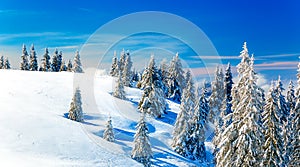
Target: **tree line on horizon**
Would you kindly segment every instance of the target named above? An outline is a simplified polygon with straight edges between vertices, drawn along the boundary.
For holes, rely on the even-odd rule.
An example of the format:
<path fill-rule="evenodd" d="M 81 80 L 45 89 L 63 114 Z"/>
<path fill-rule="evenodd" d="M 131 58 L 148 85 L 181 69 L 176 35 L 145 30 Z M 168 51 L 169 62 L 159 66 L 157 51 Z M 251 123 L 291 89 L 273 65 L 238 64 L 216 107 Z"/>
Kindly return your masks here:
<path fill-rule="evenodd" d="M 28 54 L 25 43 L 22 47 L 22 52 L 20 65 L 19 69 L 22 70 L 29 71 L 33 71 L 54 72 L 60 72 L 65 71 L 78 73 L 82 73 L 83 71 L 79 53 L 78 49 L 75 53 L 75 56 L 72 64 L 71 58 L 66 65 L 62 55 L 62 51 L 59 52 L 56 48 L 55 50 L 51 61 L 51 57 L 49 54 L 48 48 L 45 48 L 45 52 L 41 59 L 40 65 L 38 65 L 38 61 L 37 54 L 35 50 L 33 43 L 30 48 L 30 53 Z M 0 58 L 0 69 L 11 69 L 11 65 L 7 57 L 5 59 L 2 55 Z"/>

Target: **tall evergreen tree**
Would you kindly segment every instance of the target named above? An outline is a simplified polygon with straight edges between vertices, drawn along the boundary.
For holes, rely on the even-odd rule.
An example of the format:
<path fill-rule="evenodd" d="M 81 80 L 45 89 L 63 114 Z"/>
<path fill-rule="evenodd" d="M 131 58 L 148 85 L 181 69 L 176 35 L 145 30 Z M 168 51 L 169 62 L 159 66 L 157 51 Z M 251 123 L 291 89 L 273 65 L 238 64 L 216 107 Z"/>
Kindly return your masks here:
<path fill-rule="evenodd" d="M 284 126 L 283 132 L 284 136 L 284 144 L 285 152 L 284 154 L 285 162 L 287 165 L 290 160 L 291 152 L 292 148 L 292 144 L 291 142 L 293 138 L 293 124 L 292 122 L 295 115 L 294 113 L 295 109 L 296 101 L 294 86 L 292 81 L 290 81 L 287 92 L 286 98 L 287 102 L 287 106 L 290 114 L 286 123 Z"/>
<path fill-rule="evenodd" d="M 300 64 L 299 62 L 298 67 L 297 80 L 298 86 L 296 90 L 296 104 L 294 110 L 292 110 L 290 117 L 291 122 L 292 126 L 291 134 L 290 139 L 291 137 L 291 148 L 289 158 L 289 162 L 288 166 L 291 167 L 296 167 L 300 166 Z"/>
<path fill-rule="evenodd" d="M 6 57 L 4 61 L 4 69 L 11 69 L 11 66 L 9 61 L 7 57 Z"/>
<path fill-rule="evenodd" d="M 25 44 L 23 44 L 22 53 L 21 59 L 22 58 L 20 66 L 20 70 L 29 70 L 29 68 L 28 55 Z"/>
<path fill-rule="evenodd" d="M 181 98 L 182 91 L 185 86 L 184 72 L 182 66 L 178 53 L 174 56 L 170 64 L 169 70 L 168 83 L 169 94 L 168 97 L 169 97 L 175 101 L 180 102 Z"/>
<path fill-rule="evenodd" d="M 124 67 L 126 59 L 126 53 L 124 49 L 123 49 L 121 53 L 120 54 L 120 60 L 118 65 L 120 66 L 118 66 L 119 70 L 123 72 L 124 71 Z"/>
<path fill-rule="evenodd" d="M 0 59 L 0 69 L 4 69 L 4 62 L 5 64 L 4 60 L 4 56 L 1 56 Z"/>
<path fill-rule="evenodd" d="M 140 120 L 138 123 L 137 128 L 136 126 L 137 131 L 134 137 L 134 142 L 133 140 L 134 145 L 131 156 L 133 159 L 141 163 L 146 167 L 150 167 L 151 165 L 151 158 L 153 157 L 150 143 L 149 136 L 148 128 L 145 121 L 145 115 L 143 112 Z"/>
<path fill-rule="evenodd" d="M 222 102 L 224 98 L 224 92 L 225 94 L 224 87 L 224 77 L 223 70 L 218 66 L 217 66 L 215 74 L 215 78 L 213 82 L 212 83 L 212 93 L 209 99 L 210 112 L 209 115 L 209 121 L 210 121 L 216 125 L 216 128 L 220 127 L 219 123 L 220 119 L 219 120 L 221 109 L 222 111 Z"/>
<path fill-rule="evenodd" d="M 258 96 L 259 88 L 256 83 L 257 83 L 257 78 L 253 68 L 253 60 L 255 59 L 249 57 L 247 48 L 245 43 L 243 47 L 244 49 L 241 53 L 242 60 L 238 67 L 239 78 L 237 83 L 234 85 L 233 100 L 231 101 L 235 102 L 233 106 L 234 111 L 233 114 L 232 123 L 226 128 L 222 134 L 221 143 L 217 146 L 219 150 L 216 155 L 216 166 L 258 166 L 260 163 L 262 154 L 261 149 L 262 144 L 264 141 L 261 124 L 262 101 L 261 97 Z"/>
<path fill-rule="evenodd" d="M 191 117 L 194 113 L 195 103 L 196 105 L 195 89 L 194 85 L 193 78 L 190 71 L 188 70 L 186 73 L 186 88 L 184 89 L 187 89 L 187 93 L 185 97 L 189 97 L 186 99 L 186 103 L 190 106 L 187 107 L 189 107 L 188 112 Z"/>
<path fill-rule="evenodd" d="M 264 152 L 261 164 L 261 166 L 272 166 L 276 167 L 276 166 L 280 167 L 283 166 L 284 161 L 283 152 L 283 143 L 281 133 L 281 120 L 280 109 L 277 102 L 278 96 L 276 91 L 272 85 L 271 87 L 268 94 L 267 101 L 266 106 L 265 104 L 263 115 L 262 113 L 263 118 L 264 134 L 266 140 L 263 146 L 263 152 Z"/>
<path fill-rule="evenodd" d="M 116 56 L 116 50 L 114 53 L 114 58 L 113 56 L 112 63 L 110 73 L 111 76 L 116 77 L 118 74 L 119 69 L 118 68 L 118 63 L 119 65 L 118 60 Z"/>
<path fill-rule="evenodd" d="M 182 100 L 180 106 L 180 112 L 178 113 L 174 127 L 173 134 L 173 141 L 172 146 L 175 151 L 176 152 L 181 155 L 185 157 L 189 157 L 193 156 L 190 154 L 192 154 L 187 146 L 189 145 L 190 137 L 189 132 L 190 134 L 190 123 L 189 121 L 190 117 L 189 113 L 190 109 L 188 102 L 190 97 L 188 95 L 189 91 L 186 89 L 183 90 Z"/>
<path fill-rule="evenodd" d="M 46 71 L 51 71 L 51 66 L 49 53 L 48 48 L 45 48 L 45 52 L 41 61 L 42 61 L 40 67 L 39 71 L 43 71 L 48 72 Z"/>
<path fill-rule="evenodd" d="M 82 65 L 81 62 L 79 52 L 77 49 L 74 59 L 73 64 L 73 72 L 78 73 L 83 73 Z"/>
<path fill-rule="evenodd" d="M 71 60 L 69 59 L 67 66 L 67 70 L 68 72 L 72 72 L 73 66 Z"/>
<path fill-rule="evenodd" d="M 51 71 L 56 72 L 58 72 L 60 70 L 56 67 L 58 67 L 58 52 L 57 48 L 56 48 L 52 57 L 51 70 Z"/>
<path fill-rule="evenodd" d="M 81 99 L 81 93 L 79 88 L 76 88 L 76 90 L 72 99 L 72 101 L 70 105 L 69 113 L 68 118 L 70 119 L 78 122 L 82 122 L 83 120 L 82 102 Z"/>
<path fill-rule="evenodd" d="M 132 70 L 131 72 L 132 64 L 131 57 L 129 52 L 126 53 L 126 58 L 124 63 L 124 67 L 122 73 L 123 74 L 122 79 L 124 86 L 133 86 L 131 85 L 132 83 Z"/>
<path fill-rule="evenodd" d="M 124 87 L 122 80 L 122 75 L 121 71 L 119 71 L 119 75 L 117 80 L 116 81 L 116 85 L 115 89 L 113 93 L 113 96 L 121 99 L 126 99 L 126 97 Z"/>
<path fill-rule="evenodd" d="M 109 119 L 106 124 L 106 128 L 104 132 L 103 137 L 104 139 L 110 142 L 114 142 L 115 139 L 113 129 L 111 117 L 109 117 Z"/>
<path fill-rule="evenodd" d="M 205 97 L 205 92 L 203 89 L 202 92 L 198 101 L 196 102 L 195 111 L 191 120 L 190 121 L 191 126 L 190 131 L 190 141 L 188 142 L 188 146 L 187 146 L 192 156 L 189 158 L 192 159 L 198 160 L 201 162 L 205 161 L 206 156 L 205 149 L 205 143 L 204 145 L 205 137 L 205 124 L 206 120 L 209 110 L 208 102 L 206 98 Z"/>
<path fill-rule="evenodd" d="M 30 57 L 29 70 L 32 71 L 38 71 L 38 65 L 36 53 L 35 49 L 33 43 L 30 49 Z"/>
<path fill-rule="evenodd" d="M 279 77 L 277 81 L 276 88 L 276 90 L 275 90 L 278 101 L 277 101 L 279 109 L 280 118 L 281 122 L 287 122 L 287 120 L 289 116 L 289 110 L 286 102 L 285 97 L 283 94 L 284 89 L 281 81 L 280 76 Z"/>
<path fill-rule="evenodd" d="M 222 109 L 220 114 L 218 126 L 216 128 L 215 134 L 213 139 L 213 143 L 215 146 L 214 154 L 215 156 L 219 149 L 218 147 L 218 143 L 219 144 L 222 137 L 223 137 L 222 134 L 227 127 L 232 123 L 232 111 L 233 113 L 231 106 L 232 108 L 231 100 L 232 102 L 232 94 L 231 96 L 233 82 L 232 79 L 231 66 L 228 62 L 228 66 L 227 66 L 224 78 L 224 98 L 222 106 Z"/>
<path fill-rule="evenodd" d="M 169 90 L 167 84 L 168 86 L 168 80 L 169 72 L 168 74 L 169 66 L 167 64 L 166 59 L 163 59 L 160 64 L 159 69 L 159 73 L 160 73 L 163 86 L 162 88 L 166 96 L 168 96 L 168 92 Z"/>
<path fill-rule="evenodd" d="M 56 68 L 58 69 L 58 73 L 59 72 L 62 65 L 63 58 L 62 53 L 62 51 L 60 51 L 57 57 L 57 67 Z"/>

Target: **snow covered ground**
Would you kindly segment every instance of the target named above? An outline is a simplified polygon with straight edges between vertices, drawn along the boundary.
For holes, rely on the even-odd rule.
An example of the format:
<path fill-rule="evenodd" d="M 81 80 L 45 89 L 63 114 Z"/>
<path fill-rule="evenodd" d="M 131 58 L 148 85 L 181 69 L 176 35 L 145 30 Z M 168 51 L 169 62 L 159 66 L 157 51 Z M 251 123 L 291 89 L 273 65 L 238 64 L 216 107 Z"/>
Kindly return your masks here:
<path fill-rule="evenodd" d="M 135 127 L 139 119 L 140 115 L 136 108 L 142 92 L 140 90 L 132 88 L 126 88 L 127 97 L 126 101 L 117 99 L 111 96 L 112 89 L 114 86 L 113 78 L 108 76 L 95 76 L 95 97 L 98 111 L 84 111 L 89 102 L 83 99 L 84 123 L 77 123 L 66 118 L 73 92 L 73 74 L 65 72 L 53 73 L 36 72 L 12 70 L 0 70 L 0 143 L 0 166 L 114 166 L 142 166 L 130 158 Z M 207 166 L 206 163 L 200 164 L 188 160 L 175 153 L 170 147 L 172 136 L 173 125 L 179 110 L 179 105 L 168 100 L 169 107 L 168 112 L 163 118 L 159 119 L 147 118 L 150 135 L 150 140 L 154 156 L 152 161 L 154 166 Z M 111 115 L 116 140 L 113 144 L 102 139 L 106 121 Z M 211 160 L 211 143 L 207 141 L 207 155 L 209 160 Z M 211 133 L 207 133 L 207 138 L 210 134 Z"/>

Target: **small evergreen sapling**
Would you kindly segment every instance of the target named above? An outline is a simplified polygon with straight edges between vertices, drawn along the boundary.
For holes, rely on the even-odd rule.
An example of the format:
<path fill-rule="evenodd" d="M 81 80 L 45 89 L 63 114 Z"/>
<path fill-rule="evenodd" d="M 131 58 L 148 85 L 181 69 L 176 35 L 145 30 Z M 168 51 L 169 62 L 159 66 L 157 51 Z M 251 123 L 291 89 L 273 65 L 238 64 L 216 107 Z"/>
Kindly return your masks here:
<path fill-rule="evenodd" d="M 76 90 L 72 99 L 72 101 L 70 105 L 69 113 L 68 118 L 75 121 L 80 122 L 84 121 L 83 120 L 83 115 L 82 106 L 80 89 L 78 88 L 76 88 Z"/>
<path fill-rule="evenodd" d="M 11 69 L 11 66 L 9 61 L 7 57 L 6 57 L 4 61 L 4 69 Z"/>
<path fill-rule="evenodd" d="M 104 139 L 110 142 L 114 142 L 115 139 L 113 129 L 111 117 L 109 117 L 109 119 L 106 124 L 106 128 L 104 132 L 103 137 Z"/>
<path fill-rule="evenodd" d="M 65 71 L 67 71 L 67 67 L 64 60 L 63 59 L 60 67 L 60 71 L 59 69 L 60 72 Z"/>
<path fill-rule="evenodd" d="M 67 70 L 68 72 L 72 72 L 73 64 L 72 66 L 72 61 L 69 59 L 67 66 Z"/>

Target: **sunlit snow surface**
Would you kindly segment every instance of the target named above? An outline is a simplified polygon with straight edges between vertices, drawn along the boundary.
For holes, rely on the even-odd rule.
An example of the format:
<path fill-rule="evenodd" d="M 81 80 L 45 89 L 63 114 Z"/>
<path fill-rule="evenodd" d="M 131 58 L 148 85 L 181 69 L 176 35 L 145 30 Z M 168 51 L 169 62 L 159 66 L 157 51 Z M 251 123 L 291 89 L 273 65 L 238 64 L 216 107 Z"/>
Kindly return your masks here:
<path fill-rule="evenodd" d="M 126 88 L 127 96 L 128 100 L 124 101 L 112 97 L 111 93 L 114 86 L 114 78 L 107 76 L 95 76 L 95 95 L 98 111 L 85 111 L 85 106 L 90 104 L 83 98 L 83 106 L 85 122 L 79 123 L 69 120 L 66 117 L 73 94 L 73 74 L 66 72 L 55 73 L 35 72 L 12 70 L 0 70 L 0 166 L 114 166 L 142 166 L 130 158 L 135 127 L 140 116 L 137 110 L 137 104 L 142 93 L 140 90 L 132 88 Z M 173 151 L 170 146 L 172 138 L 173 125 L 179 110 L 179 104 L 168 101 L 169 106 L 168 113 L 162 119 L 154 119 L 148 116 L 147 119 L 150 135 L 150 140 L 154 154 L 152 161 L 154 166 L 207 166 L 206 163 L 200 164 L 196 162 L 190 161 L 180 156 Z M 106 121 L 111 115 L 116 140 L 113 144 L 102 139 Z M 210 142 L 206 142 L 208 159 L 211 161 L 211 157 L 212 146 Z"/>

